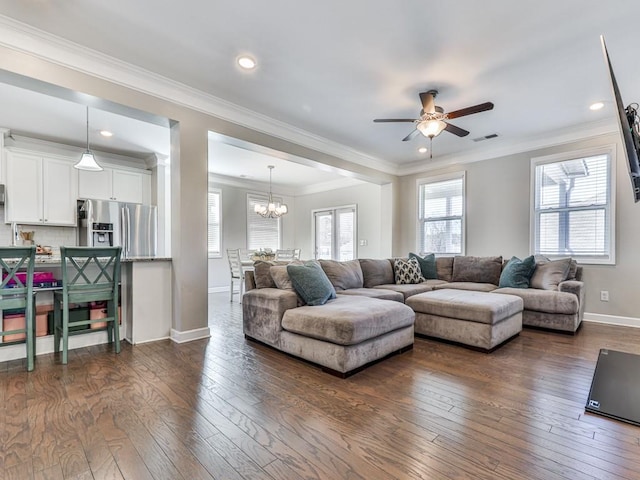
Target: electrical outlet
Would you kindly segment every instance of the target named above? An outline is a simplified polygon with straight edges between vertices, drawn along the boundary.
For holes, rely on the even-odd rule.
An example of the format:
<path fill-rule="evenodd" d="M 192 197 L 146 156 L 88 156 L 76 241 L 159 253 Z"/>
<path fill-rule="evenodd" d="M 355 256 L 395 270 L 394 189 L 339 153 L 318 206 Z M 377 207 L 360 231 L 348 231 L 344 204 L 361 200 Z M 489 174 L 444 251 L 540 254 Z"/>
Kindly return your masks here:
<path fill-rule="evenodd" d="M 601 291 L 600 293 L 600 297 L 601 301 L 606 302 L 610 301 L 609 300 L 609 292 L 607 291 Z"/>
<path fill-rule="evenodd" d="M 368 244 L 368 240 L 364 239 L 363 239 L 359 241 L 359 245 L 362 246 L 367 246 Z"/>

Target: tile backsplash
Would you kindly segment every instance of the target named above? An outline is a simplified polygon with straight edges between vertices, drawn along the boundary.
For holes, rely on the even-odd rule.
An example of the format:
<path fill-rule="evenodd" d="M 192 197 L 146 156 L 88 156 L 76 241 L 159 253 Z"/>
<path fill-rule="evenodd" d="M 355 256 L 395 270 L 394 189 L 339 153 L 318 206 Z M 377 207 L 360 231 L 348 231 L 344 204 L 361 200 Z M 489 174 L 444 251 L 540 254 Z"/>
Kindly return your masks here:
<path fill-rule="evenodd" d="M 62 245 L 76 245 L 76 228 L 72 227 L 51 226 L 29 225 L 23 225 L 18 223 L 18 231 L 34 231 L 34 243 L 38 245 L 47 246 L 51 246 L 55 254 L 58 253 L 58 247 Z M 5 224 L 5 216 L 4 207 L 0 205 L 0 245 L 10 246 L 12 243 L 11 224 Z M 19 245 L 23 242 L 20 236 L 17 241 Z"/>

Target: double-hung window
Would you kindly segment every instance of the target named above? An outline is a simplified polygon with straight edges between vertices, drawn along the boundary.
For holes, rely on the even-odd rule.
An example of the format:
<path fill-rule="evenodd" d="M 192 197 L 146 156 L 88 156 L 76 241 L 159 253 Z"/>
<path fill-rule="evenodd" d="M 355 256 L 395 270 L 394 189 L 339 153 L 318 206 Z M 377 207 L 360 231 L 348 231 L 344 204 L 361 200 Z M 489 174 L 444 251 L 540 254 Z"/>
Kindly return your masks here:
<path fill-rule="evenodd" d="M 610 146 L 597 149 L 532 159 L 532 249 L 534 253 L 552 257 L 572 256 L 582 263 L 615 264 L 614 239 L 614 180 L 614 146 Z"/>
<path fill-rule="evenodd" d="M 255 207 L 257 204 L 264 205 L 268 204 L 270 198 L 266 195 L 252 194 L 247 194 L 247 248 L 251 250 L 270 249 L 274 252 L 281 247 L 281 225 L 282 223 L 280 218 L 265 218 L 255 212 Z M 282 199 L 274 196 L 273 200 L 278 203 L 282 204 Z"/>
<path fill-rule="evenodd" d="M 461 172 L 452 175 L 442 176 L 418 181 L 418 249 L 421 254 L 434 253 L 441 255 L 462 255 L 465 251 L 465 173 Z"/>
<path fill-rule="evenodd" d="M 210 188 L 208 192 L 208 254 L 210 258 L 217 258 L 221 257 L 221 192 L 219 189 L 212 189 Z"/>

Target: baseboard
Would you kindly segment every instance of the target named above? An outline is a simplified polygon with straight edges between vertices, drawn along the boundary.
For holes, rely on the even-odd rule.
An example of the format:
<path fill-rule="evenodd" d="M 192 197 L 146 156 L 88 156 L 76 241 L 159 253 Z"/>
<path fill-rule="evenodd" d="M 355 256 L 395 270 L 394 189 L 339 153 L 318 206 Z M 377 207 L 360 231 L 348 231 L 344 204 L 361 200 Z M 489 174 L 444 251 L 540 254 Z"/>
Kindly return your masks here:
<path fill-rule="evenodd" d="M 589 313 L 585 312 L 583 317 L 583 321 L 597 323 L 613 325 L 620 326 L 627 326 L 631 327 L 640 328 L 640 318 L 609 315 L 601 314 Z"/>
<path fill-rule="evenodd" d="M 209 327 L 205 327 L 186 331 L 178 331 L 174 329 L 171 329 L 171 340 L 177 343 L 184 343 L 200 339 L 208 338 L 211 336 Z"/>
<path fill-rule="evenodd" d="M 107 343 L 107 334 L 105 330 L 89 332 L 69 337 L 69 350 Z M 23 342 L 18 344 L 3 346 L 0 350 L 0 362 L 25 358 L 26 356 L 26 346 Z M 48 335 L 36 338 L 36 356 L 54 353 L 54 335 Z M 123 339 L 123 329 L 121 329 L 121 339 Z"/>

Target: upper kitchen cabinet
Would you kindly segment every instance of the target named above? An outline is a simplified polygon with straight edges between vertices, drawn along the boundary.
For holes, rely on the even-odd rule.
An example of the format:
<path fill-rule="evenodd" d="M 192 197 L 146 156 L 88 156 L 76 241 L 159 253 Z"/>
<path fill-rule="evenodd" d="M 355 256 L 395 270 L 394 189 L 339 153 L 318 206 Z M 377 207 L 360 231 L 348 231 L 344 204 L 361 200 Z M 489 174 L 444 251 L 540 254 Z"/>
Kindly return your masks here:
<path fill-rule="evenodd" d="M 40 224 L 70 226 L 76 226 L 77 170 L 73 168 L 73 163 L 70 159 L 47 155 L 42 155 L 10 150 L 6 150 L 6 184 L 7 192 L 5 221 L 27 224 Z"/>
<path fill-rule="evenodd" d="M 150 204 L 151 190 L 151 172 L 142 170 L 138 171 L 105 167 L 103 171 L 98 172 L 82 171 L 79 172 L 79 185 L 78 190 L 80 198 L 86 198 L 124 202 Z"/>

